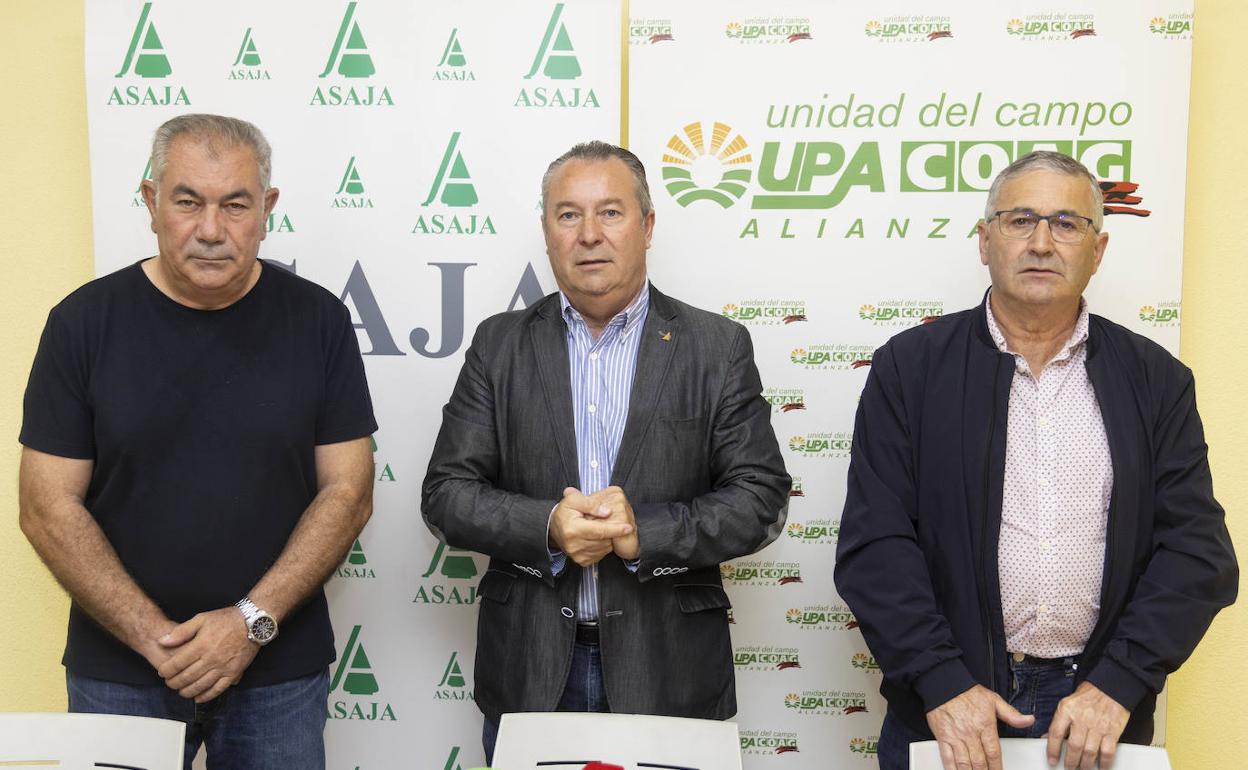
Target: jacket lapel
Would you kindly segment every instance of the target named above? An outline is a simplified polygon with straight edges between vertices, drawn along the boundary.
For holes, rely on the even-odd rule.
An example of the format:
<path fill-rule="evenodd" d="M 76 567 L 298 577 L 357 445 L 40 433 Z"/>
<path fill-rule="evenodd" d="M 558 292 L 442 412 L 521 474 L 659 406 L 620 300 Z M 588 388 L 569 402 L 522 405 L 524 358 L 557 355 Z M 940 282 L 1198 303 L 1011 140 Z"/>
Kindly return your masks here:
<path fill-rule="evenodd" d="M 682 340 L 677 309 L 670 299 L 651 286 L 650 308 L 641 332 L 635 375 L 630 397 L 628 414 L 612 476 L 612 485 L 620 485 L 628 476 L 641 448 L 643 440 L 656 413 L 660 395 L 676 351 Z"/>
<path fill-rule="evenodd" d="M 530 329 L 537 369 L 555 438 L 557 452 L 570 486 L 580 487 L 567 343 L 567 327 L 560 314 L 560 303 L 557 294 L 546 299 Z"/>

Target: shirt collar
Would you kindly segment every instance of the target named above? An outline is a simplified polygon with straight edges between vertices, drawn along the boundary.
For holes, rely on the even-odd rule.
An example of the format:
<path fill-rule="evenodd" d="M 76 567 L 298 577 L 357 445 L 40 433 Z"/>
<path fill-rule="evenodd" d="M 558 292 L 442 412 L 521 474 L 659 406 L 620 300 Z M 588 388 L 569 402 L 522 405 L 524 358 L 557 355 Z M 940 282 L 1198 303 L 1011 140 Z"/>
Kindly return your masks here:
<path fill-rule="evenodd" d="M 650 300 L 650 288 L 648 280 L 643 282 L 642 288 L 627 307 L 614 316 L 607 324 L 607 328 L 614 327 L 620 327 L 623 335 L 627 336 L 641 324 L 647 313 Z M 573 307 L 564 293 L 559 290 L 559 297 L 563 319 L 570 329 L 576 324 L 585 324 L 584 319 L 580 312 Z"/>
<path fill-rule="evenodd" d="M 1060 350 L 1049 363 L 1062 361 L 1070 358 L 1078 347 L 1087 342 L 1089 330 L 1089 312 L 1086 298 L 1081 297 L 1079 314 L 1074 328 L 1070 337 Z M 991 289 L 985 302 L 987 326 L 991 336 L 998 349 L 1002 352 L 1017 355 L 1016 351 L 1010 350 L 1007 342 L 1001 330 L 996 321 L 991 308 Z"/>

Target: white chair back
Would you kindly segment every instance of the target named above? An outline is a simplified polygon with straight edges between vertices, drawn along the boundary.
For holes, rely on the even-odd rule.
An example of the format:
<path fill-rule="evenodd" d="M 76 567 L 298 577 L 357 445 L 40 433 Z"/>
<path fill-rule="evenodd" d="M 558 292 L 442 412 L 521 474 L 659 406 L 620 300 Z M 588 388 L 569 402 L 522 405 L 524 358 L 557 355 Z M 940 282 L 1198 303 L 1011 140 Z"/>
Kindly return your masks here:
<path fill-rule="evenodd" d="M 54 767 L 74 770 L 98 767 L 124 767 L 139 770 L 182 770 L 185 726 L 182 722 L 160 719 L 112 715 L 53 713 L 0 713 L 0 767 L 33 770 Z"/>
<path fill-rule="evenodd" d="M 741 770 L 740 743 L 737 725 L 730 722 L 641 715 L 573 713 L 508 713 L 502 717 L 493 765 L 496 770 L 577 770 L 594 761 L 620 766 L 627 770 L 677 768 L 681 770 Z"/>
<path fill-rule="evenodd" d="M 1019 739 L 1011 738 L 1001 740 L 1004 770 L 1054 770 L 1048 763 L 1046 753 L 1047 739 Z M 1171 770 L 1171 766 L 1165 749 L 1131 744 L 1120 744 L 1113 766 L 1114 770 Z M 910 744 L 910 770 L 943 770 L 938 747 L 934 740 Z M 1059 768 L 1065 766 L 1059 762 Z"/>

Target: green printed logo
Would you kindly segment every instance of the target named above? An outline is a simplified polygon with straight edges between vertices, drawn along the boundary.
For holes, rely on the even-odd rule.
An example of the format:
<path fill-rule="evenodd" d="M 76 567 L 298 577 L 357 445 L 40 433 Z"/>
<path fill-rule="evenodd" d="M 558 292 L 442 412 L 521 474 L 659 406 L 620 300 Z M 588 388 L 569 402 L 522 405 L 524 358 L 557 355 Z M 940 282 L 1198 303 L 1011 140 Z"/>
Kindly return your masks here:
<path fill-rule="evenodd" d="M 816 344 L 792 349 L 790 353 L 790 362 L 805 369 L 818 370 L 838 370 L 845 371 L 866 367 L 871 364 L 875 349 L 869 345 L 827 344 Z"/>
<path fill-rule="evenodd" d="M 786 534 L 792 539 L 805 544 L 816 544 L 820 545 L 835 544 L 839 537 L 839 531 L 840 519 L 817 519 L 806 522 L 790 522 L 786 528 Z"/>
<path fill-rule="evenodd" d="M 739 732 L 741 753 L 748 756 L 773 755 L 798 752 L 798 733 L 789 731 L 761 730 L 742 730 Z"/>
<path fill-rule="evenodd" d="M 461 152 L 457 151 L 457 146 L 461 133 L 455 130 L 451 136 L 443 156 L 432 186 L 422 206 L 429 206 L 441 190 L 440 202 L 450 207 L 467 207 L 475 205 L 479 200 Z"/>
<path fill-rule="evenodd" d="M 812 433 L 804 436 L 800 435 L 794 436 L 789 440 L 789 449 L 798 456 L 810 458 L 828 458 L 843 459 L 849 457 L 852 444 L 852 434 L 843 432 L 833 433 Z"/>
<path fill-rule="evenodd" d="M 466 66 L 466 59 L 457 35 L 457 28 L 453 28 L 448 39 L 438 66 L 443 68 L 443 66 L 460 68 Z"/>
<path fill-rule="evenodd" d="M 698 200 L 709 200 L 726 209 L 742 198 L 752 177 L 752 159 L 746 140 L 739 134 L 729 141 L 733 129 L 725 123 L 713 122 L 709 145 L 705 140 L 703 124 L 695 122 L 685 126 L 682 132 L 675 133 L 667 143 L 668 152 L 662 156 L 662 177 L 669 193 L 683 208 Z"/>
<path fill-rule="evenodd" d="M 458 652 L 452 652 L 433 695 L 433 700 L 446 701 L 457 701 L 474 700 L 474 694 L 471 689 L 467 687 L 467 681 L 458 659 Z"/>
<path fill-rule="evenodd" d="M 365 190 L 361 175 L 356 163 L 356 156 L 351 156 L 345 169 L 335 195 L 330 206 L 337 209 L 353 209 L 374 208 L 373 200 L 365 195 Z"/>
<path fill-rule="evenodd" d="M 1156 16 L 1151 19 L 1149 25 L 1150 32 L 1168 39 L 1190 39 L 1193 27 L 1193 15 L 1189 13 L 1176 13 L 1165 17 Z"/>
<path fill-rule="evenodd" d="M 365 696 L 377 693 L 379 688 L 369 660 L 359 639 L 362 626 L 357 624 L 353 628 L 330 685 L 330 692 L 336 691 L 341 687 L 344 692 L 354 695 Z"/>
<path fill-rule="evenodd" d="M 139 185 L 137 185 L 132 196 L 132 201 L 131 206 L 135 208 L 142 208 L 146 206 L 141 194 L 142 186 L 143 181 L 152 181 L 151 170 L 151 162 L 149 157 L 146 162 L 144 169 L 141 176 Z"/>
<path fill-rule="evenodd" d="M 729 22 L 725 28 L 725 37 L 738 43 L 763 44 L 780 44 L 812 39 L 812 29 L 810 17 L 756 17 L 738 21 Z"/>
<path fill-rule="evenodd" d="M 800 564 L 793 562 L 755 561 L 744 561 L 733 563 L 720 564 L 721 579 L 726 584 L 737 586 L 762 586 L 783 585 L 802 582 Z"/>
<path fill-rule="evenodd" d="M 392 482 L 396 481 L 396 477 L 389 463 L 380 463 L 381 468 L 376 482 Z M 375 436 L 370 436 L 371 447 L 374 454 L 378 453 L 378 445 Z M 375 459 L 375 469 L 378 464 Z"/>
<path fill-rule="evenodd" d="M 252 28 L 248 27 L 245 32 L 229 74 L 229 80 L 272 80 L 269 71 L 261 67 L 262 62 L 254 39 L 252 35 Z"/>
<path fill-rule="evenodd" d="M 726 317 L 748 325 L 776 325 L 807 321 L 806 306 L 804 301 L 798 300 L 744 300 L 739 303 L 728 303 L 723 306 L 722 314 Z"/>
<path fill-rule="evenodd" d="M 540 69 L 545 76 L 553 80 L 572 80 L 578 78 L 582 72 L 566 27 L 560 19 L 565 3 L 556 3 L 531 68 L 524 78 L 531 79 Z"/>
<path fill-rule="evenodd" d="M 780 671 L 788 669 L 801 668 L 798 648 L 757 647 L 748 646 L 734 649 L 734 665 L 738 671 Z"/>
<path fill-rule="evenodd" d="M 849 749 L 851 753 L 856 754 L 867 759 L 873 759 L 877 757 L 878 751 L 878 736 L 870 737 L 856 737 L 851 739 L 849 743 Z"/>
<path fill-rule="evenodd" d="M 670 18 L 641 18 L 639 19 L 630 19 L 629 28 L 629 46 L 646 45 L 674 41 L 672 22 Z"/>
<path fill-rule="evenodd" d="M 796 625 L 803 630 L 850 630 L 858 628 L 858 622 L 850 610 L 845 605 L 816 605 L 802 608 L 791 608 L 786 611 L 786 623 Z"/>
<path fill-rule="evenodd" d="M 368 560 L 358 537 L 354 542 L 344 563 L 337 568 L 334 576 L 344 579 L 376 579 L 375 570 L 368 566 Z"/>
<path fill-rule="evenodd" d="M 851 664 L 853 668 L 871 673 L 879 673 L 881 669 L 875 658 L 865 653 L 855 653 L 851 659 Z"/>
<path fill-rule="evenodd" d="M 772 407 L 773 413 L 784 413 L 807 409 L 803 389 L 793 388 L 766 388 L 763 394 L 764 398 Z"/>
<path fill-rule="evenodd" d="M 869 321 L 875 326 L 911 326 L 935 321 L 943 315 L 943 302 L 914 300 L 890 300 L 860 305 L 858 311 L 859 319 Z"/>
<path fill-rule="evenodd" d="M 784 702 L 786 709 L 795 710 L 802 714 L 843 715 L 868 712 L 865 692 L 832 691 L 805 691 L 800 694 L 790 693 L 785 696 Z"/>
<path fill-rule="evenodd" d="M 1140 306 L 1139 317 L 1141 321 L 1155 327 L 1176 327 L 1180 325 L 1181 311 L 1181 302 L 1159 302 L 1156 306 L 1148 305 Z"/>
<path fill-rule="evenodd" d="M 153 2 L 146 2 L 142 9 L 121 68 L 115 77 L 121 78 L 130 73 L 145 78 L 164 78 L 171 74 L 172 70 L 160 39 L 154 25 L 150 20 L 150 14 Z"/>
<path fill-rule="evenodd" d="M 926 42 L 953 37 L 950 16 L 899 15 L 886 18 L 882 20 L 871 20 L 866 23 L 864 29 L 866 36 L 880 42 Z"/>
<path fill-rule="evenodd" d="M 1014 17 L 1009 20 L 1006 26 L 1007 34 L 1015 39 L 1033 41 L 1071 40 L 1096 35 L 1094 15 L 1085 13 L 1059 13 L 1031 14 L 1023 18 Z"/>
<path fill-rule="evenodd" d="M 357 2 L 353 0 L 348 4 L 323 72 L 318 76 L 323 79 L 336 70 L 337 74 L 349 78 L 367 78 L 375 74 L 375 68 L 359 25 L 354 18 Z"/>
<path fill-rule="evenodd" d="M 477 587 L 475 583 L 467 586 L 445 584 L 444 580 L 457 581 L 470 580 L 480 572 L 471 552 L 439 543 L 425 572 L 421 575 L 422 581 L 412 602 L 426 604 L 473 605 L 477 600 Z"/>

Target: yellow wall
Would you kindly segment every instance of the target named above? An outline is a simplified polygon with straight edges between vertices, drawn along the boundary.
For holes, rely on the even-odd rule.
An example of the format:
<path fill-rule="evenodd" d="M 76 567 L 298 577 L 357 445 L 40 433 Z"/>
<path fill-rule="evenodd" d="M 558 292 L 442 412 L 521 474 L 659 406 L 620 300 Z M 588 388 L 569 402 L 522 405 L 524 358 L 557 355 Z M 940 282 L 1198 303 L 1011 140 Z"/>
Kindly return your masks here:
<path fill-rule="evenodd" d="M 0 307 L 0 359 L 8 363 L 0 373 L 0 474 L 0 507 L 7 512 L 0 528 L 0 711 L 64 709 L 63 674 L 58 660 L 64 639 L 66 600 L 26 544 L 17 526 L 16 481 L 21 398 L 33 351 L 49 307 L 92 275 L 91 218 L 83 68 L 83 12 L 81 2 L 6 1 L 0 5 L 0 30 L 15 30 L 0 48 L 0 72 L 8 73 L 11 86 L 0 120 L 0 258 L 4 263 L 6 303 Z M 1243 140 L 1248 122 L 1248 50 L 1239 35 L 1248 25 L 1248 8 L 1234 0 L 1199 0 L 1193 76 L 1182 336 L 1183 359 L 1196 371 L 1218 496 L 1230 512 L 1231 531 L 1243 553 L 1248 553 L 1248 454 L 1248 421 L 1242 389 L 1248 375 L 1239 291 L 1248 286 L 1248 259 L 1243 211 L 1248 211 L 1248 144 Z M 1172 680 L 1169 743 L 1176 768 L 1248 767 L 1248 664 L 1244 663 L 1243 643 L 1248 637 L 1248 597 L 1242 605 L 1222 615 L 1190 663 Z"/>

